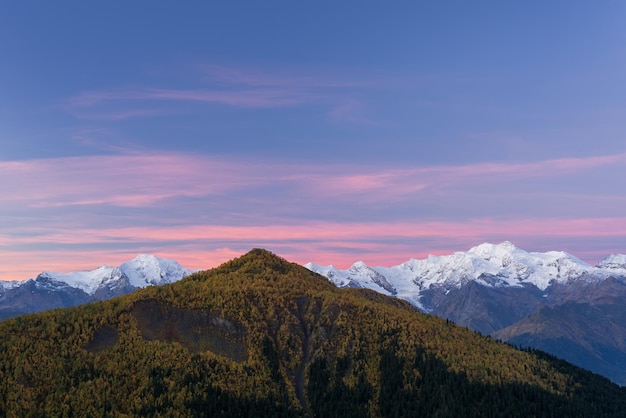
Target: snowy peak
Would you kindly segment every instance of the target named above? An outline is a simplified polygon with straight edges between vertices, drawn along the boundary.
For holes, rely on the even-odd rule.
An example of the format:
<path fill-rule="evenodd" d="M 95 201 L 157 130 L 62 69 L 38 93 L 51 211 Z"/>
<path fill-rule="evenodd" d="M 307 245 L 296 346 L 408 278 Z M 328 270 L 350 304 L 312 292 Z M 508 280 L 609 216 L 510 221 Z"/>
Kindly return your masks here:
<path fill-rule="evenodd" d="M 193 272 L 174 261 L 144 254 L 124 263 L 117 267 L 103 266 L 95 269 L 68 273 L 59 273 L 48 271 L 43 272 L 34 279 L 11 282 L 0 282 L 0 321 L 8 318 L 27 313 L 39 312 L 44 310 L 74 306 L 124 295 L 137 289 L 153 285 L 160 285 L 177 281 Z"/>
<path fill-rule="evenodd" d="M 120 265 L 119 269 L 128 279 L 130 284 L 134 287 L 141 288 L 152 285 L 160 285 L 177 281 L 190 274 L 192 272 L 184 268 L 179 264 L 172 260 L 164 258 L 159 258 L 153 255 L 146 254 L 142 254 L 127 262 Z"/>
<path fill-rule="evenodd" d="M 61 284 L 65 284 L 71 287 L 80 289 L 81 290 L 88 294 L 92 294 L 96 291 L 103 281 L 110 280 L 114 275 L 115 267 L 102 266 L 94 270 L 66 273 L 61 273 L 46 271 L 40 274 L 35 280 L 37 282 L 52 281 Z"/>
<path fill-rule="evenodd" d="M 379 291 L 383 288 L 385 294 L 396 295 L 397 291 L 393 285 L 388 281 L 386 277 L 375 269 L 368 266 L 362 261 L 360 261 L 353 264 L 348 271 L 349 272 L 348 281 L 352 276 L 359 277 L 361 280 L 357 283 L 362 287 L 368 288 Z"/>
<path fill-rule="evenodd" d="M 612 254 L 607 257 L 599 263 L 598 263 L 596 267 L 605 269 L 614 270 L 626 270 L 626 255 L 622 254 Z"/>
<path fill-rule="evenodd" d="M 326 277 L 332 281 L 338 276 L 339 272 L 333 265 L 325 266 L 315 264 L 310 262 L 304 265 L 304 267 L 310 270 Z"/>
<path fill-rule="evenodd" d="M 370 268 L 362 261 L 357 261 L 351 266 L 349 270 L 351 271 L 355 271 L 356 272 L 366 270 Z"/>
<path fill-rule="evenodd" d="M 513 262 L 523 263 L 530 266 L 534 264 L 541 266 L 544 265 L 558 263 L 565 264 L 567 263 L 585 268 L 591 267 L 588 264 L 572 255 L 562 251 L 551 251 L 543 253 L 537 252 L 528 252 L 519 248 L 507 241 L 497 244 L 485 243 L 470 249 L 467 254 L 474 254 L 479 257 L 494 264 L 504 267 Z"/>
<path fill-rule="evenodd" d="M 437 288 L 449 289 L 461 287 L 470 282 L 490 287 L 514 287 L 533 286 L 543 291 L 555 283 L 561 284 L 579 282 L 585 283 L 598 282 L 618 272 L 626 277 L 626 256 L 611 256 L 595 268 L 572 255 L 562 251 L 538 252 L 528 252 L 515 246 L 507 241 L 498 244 L 486 243 L 476 246 L 465 252 L 456 252 L 450 255 L 438 256 L 431 255 L 423 260 L 411 259 L 401 265 L 390 267 L 369 267 L 363 262 L 354 263 L 348 270 L 338 270 L 334 268 L 319 266 L 309 263 L 306 267 L 325 276 L 338 286 L 366 287 L 387 294 L 394 294 L 417 305 L 424 291 Z"/>
<path fill-rule="evenodd" d="M 467 252 L 470 253 L 475 254 L 487 260 L 494 258 L 501 258 L 512 254 L 517 252 L 524 251 L 519 249 L 509 241 L 505 241 L 499 244 L 484 243 L 474 247 Z"/>
<path fill-rule="evenodd" d="M 476 269 L 476 277 L 483 273 L 493 274 L 502 278 L 510 285 L 521 284 L 525 283 L 534 285 L 544 291 L 553 281 L 562 283 L 598 272 L 588 264 L 572 255 L 562 251 L 551 251 L 543 253 L 537 252 L 527 252 L 507 241 L 500 244 L 485 243 L 471 249 L 466 253 L 469 257 L 476 256 L 487 263 L 485 270 Z"/>
<path fill-rule="evenodd" d="M 142 288 L 152 285 L 160 285 L 177 281 L 192 273 L 173 260 L 157 257 L 152 255 L 142 254 L 131 260 L 122 264 L 118 267 L 102 266 L 94 270 L 66 273 L 59 273 L 47 271 L 40 274 L 34 281 L 40 284 L 52 285 L 59 287 L 64 285 L 81 290 L 90 295 L 94 295 L 100 288 L 112 288 L 123 286 L 125 282 L 134 288 Z"/>
<path fill-rule="evenodd" d="M 21 281 L 4 281 L 0 280 L 0 295 L 4 291 L 12 289 L 20 286 L 23 282 Z"/>

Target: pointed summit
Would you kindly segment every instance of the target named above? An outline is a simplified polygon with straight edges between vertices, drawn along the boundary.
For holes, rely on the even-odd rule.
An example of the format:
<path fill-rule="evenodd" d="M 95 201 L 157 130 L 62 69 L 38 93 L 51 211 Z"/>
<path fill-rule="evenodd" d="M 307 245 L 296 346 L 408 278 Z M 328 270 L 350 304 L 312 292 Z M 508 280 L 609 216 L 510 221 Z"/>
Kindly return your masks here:
<path fill-rule="evenodd" d="M 494 257 L 500 258 L 507 254 L 511 254 L 518 251 L 524 251 L 521 250 L 509 241 L 505 241 L 499 244 L 485 243 L 481 244 L 470 249 L 468 252 L 478 255 L 488 260 Z"/>
<path fill-rule="evenodd" d="M 365 262 L 361 261 L 358 261 L 354 263 L 353 264 L 350 268 L 351 271 L 358 271 L 362 270 L 367 269 L 369 268 Z"/>
<path fill-rule="evenodd" d="M 612 269 L 610 270 L 617 269 L 621 269 L 626 270 L 626 255 L 622 254 L 611 254 L 597 264 L 597 267 L 601 268 Z"/>
<path fill-rule="evenodd" d="M 161 258 L 148 254 L 141 254 L 130 261 L 126 262 L 119 266 L 119 271 L 128 278 L 129 284 L 138 288 L 142 288 L 151 285 L 160 285 L 177 281 L 191 273 L 191 271 L 183 267 L 175 261 L 165 258 Z"/>
<path fill-rule="evenodd" d="M 284 284 L 293 288 L 303 289 L 324 287 L 330 290 L 336 290 L 336 287 L 324 277 L 296 263 L 292 263 L 277 255 L 263 248 L 254 248 L 247 253 L 239 257 L 225 263 L 216 268 L 195 276 L 201 278 L 208 276 L 208 273 L 215 274 L 231 274 L 236 278 L 240 286 L 246 286 L 252 278 L 256 281 L 264 280 L 273 282 L 280 286 Z"/>
<path fill-rule="evenodd" d="M 235 271 L 246 272 L 249 270 L 257 270 L 260 268 L 271 270 L 283 273 L 294 267 L 291 263 L 279 256 L 263 248 L 254 248 L 245 254 L 239 257 L 229 261 L 219 266 L 217 269 L 224 269 L 230 271 Z"/>

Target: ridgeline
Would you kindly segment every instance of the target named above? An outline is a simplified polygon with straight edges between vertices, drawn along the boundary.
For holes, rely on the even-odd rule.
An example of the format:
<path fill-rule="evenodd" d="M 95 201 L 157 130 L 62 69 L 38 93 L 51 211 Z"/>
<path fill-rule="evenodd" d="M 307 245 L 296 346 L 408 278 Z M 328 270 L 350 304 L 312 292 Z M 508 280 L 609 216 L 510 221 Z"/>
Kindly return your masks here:
<path fill-rule="evenodd" d="M 151 287 L 112 300 L 13 318 L 0 323 L 0 416 L 15 417 L 266 417 L 400 417 L 421 416 L 456 417 L 500 416 L 505 417 L 619 417 L 626 411 L 626 390 L 603 378 L 542 353 L 521 351 L 433 316 L 421 314 L 406 302 L 363 289 L 339 289 L 323 277 L 258 248 L 217 268 L 194 274 L 174 284 Z"/>

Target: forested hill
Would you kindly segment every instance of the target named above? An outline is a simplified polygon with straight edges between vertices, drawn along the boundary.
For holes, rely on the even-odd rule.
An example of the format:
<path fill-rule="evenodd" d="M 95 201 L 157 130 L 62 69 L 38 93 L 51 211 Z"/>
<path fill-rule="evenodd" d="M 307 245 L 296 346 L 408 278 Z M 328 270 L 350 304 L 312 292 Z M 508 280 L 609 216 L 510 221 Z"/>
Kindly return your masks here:
<path fill-rule="evenodd" d="M 416 416 L 464 417 L 478 416 L 578 416 L 582 417 L 623 416 L 626 409 L 626 391 L 603 378 L 543 354 L 520 351 L 432 316 L 421 314 L 405 302 L 362 289 L 339 289 L 319 275 L 258 248 L 213 270 L 196 273 L 174 284 L 143 289 L 128 295 L 102 302 L 19 317 L 0 323 L 0 416 L 15 417 L 160 416 L 164 417 L 313 416 L 321 417 Z"/>

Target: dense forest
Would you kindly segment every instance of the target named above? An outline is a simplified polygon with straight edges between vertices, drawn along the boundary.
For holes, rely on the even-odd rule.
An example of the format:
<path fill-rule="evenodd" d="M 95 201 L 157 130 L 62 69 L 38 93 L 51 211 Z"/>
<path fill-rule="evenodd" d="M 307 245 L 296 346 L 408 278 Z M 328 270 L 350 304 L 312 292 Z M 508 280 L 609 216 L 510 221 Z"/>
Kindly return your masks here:
<path fill-rule="evenodd" d="M 15 417 L 299 417 L 407 417 L 414 416 L 451 417 L 582 417 L 625 416 L 626 390 L 605 379 L 540 352 L 522 351 L 433 316 L 421 314 L 405 302 L 362 289 L 339 289 L 322 277 L 259 248 L 218 268 L 197 273 L 171 285 L 148 288 L 108 301 L 18 317 L 0 323 L 0 416 Z"/>

